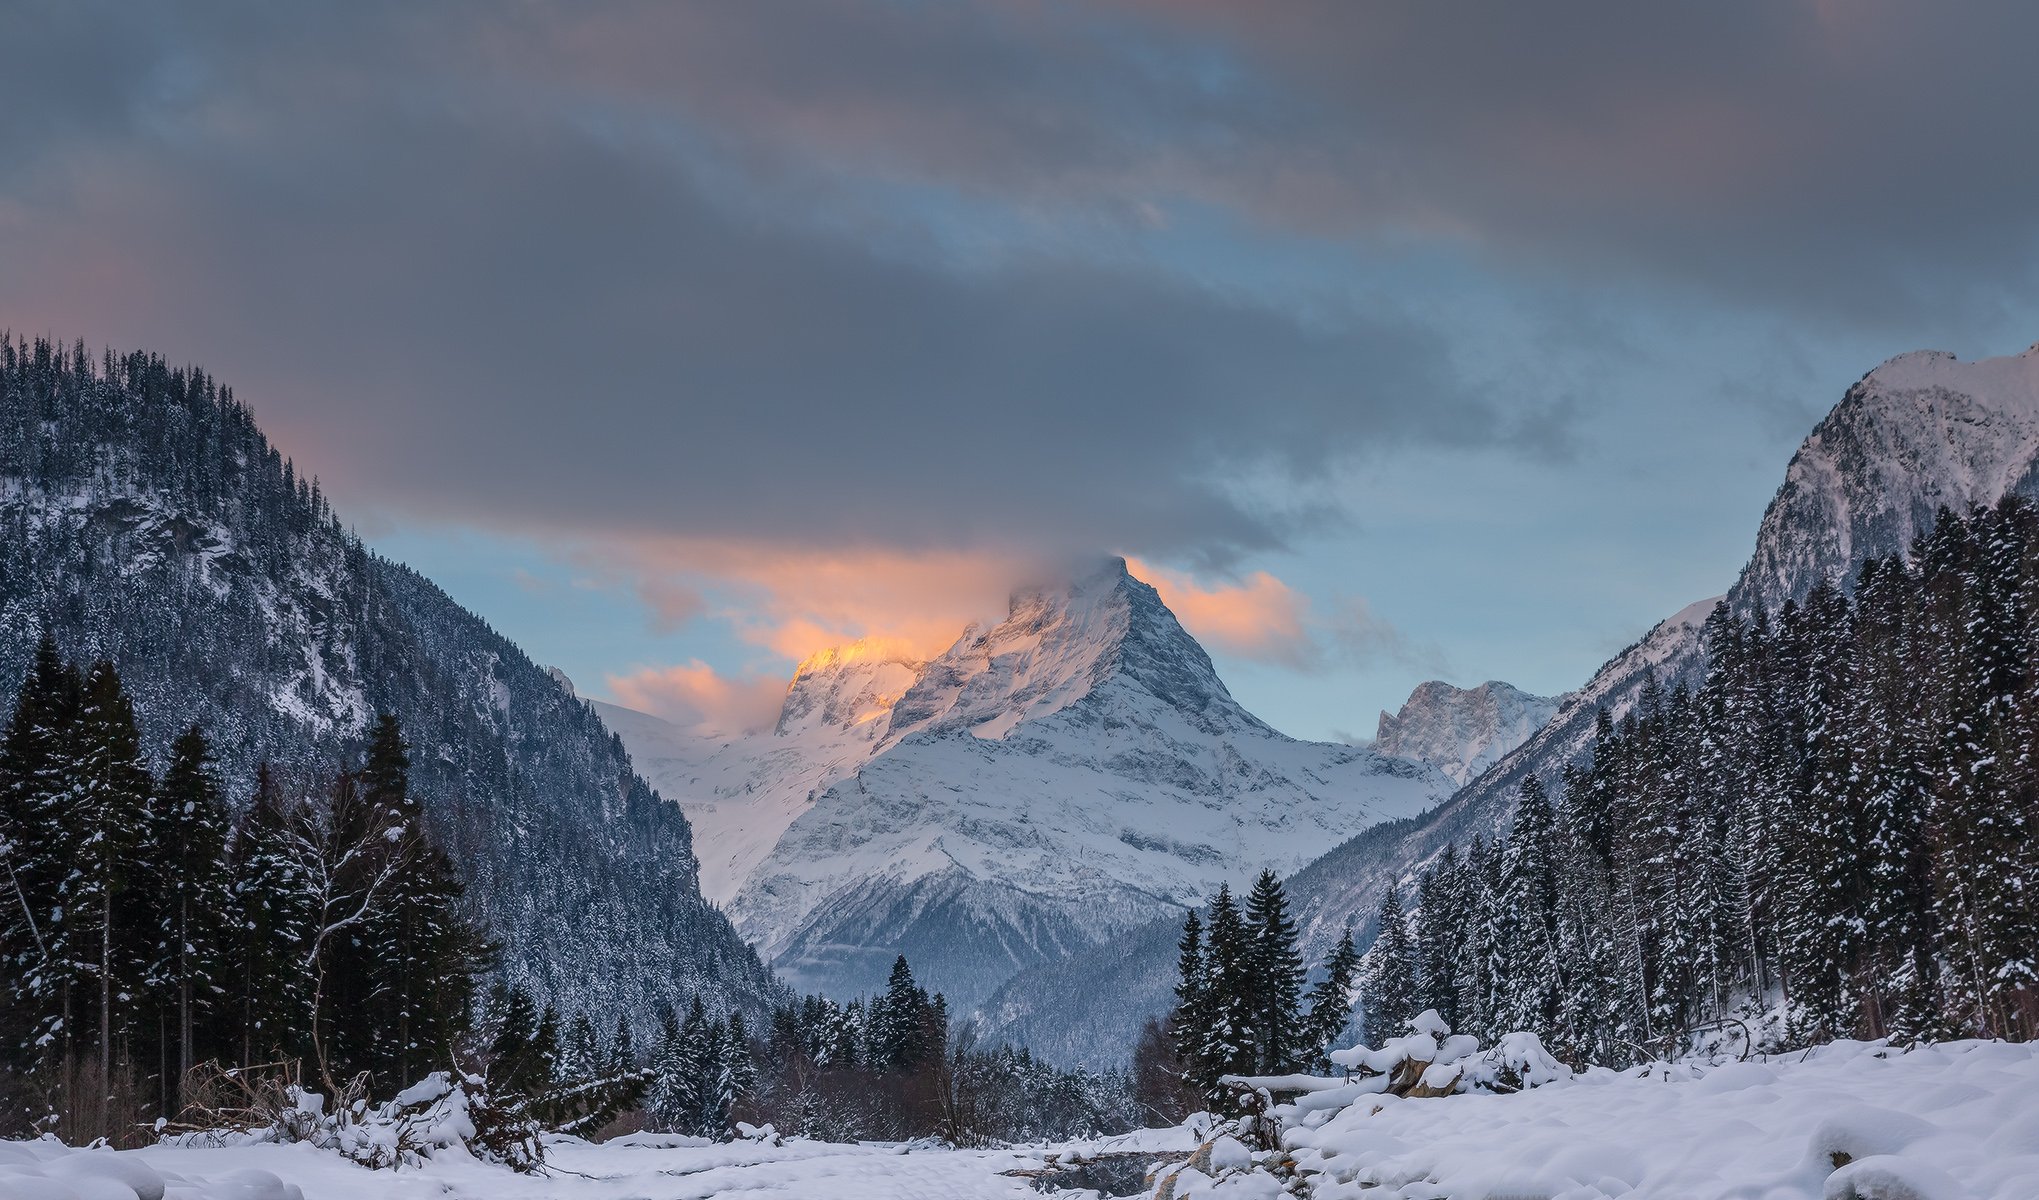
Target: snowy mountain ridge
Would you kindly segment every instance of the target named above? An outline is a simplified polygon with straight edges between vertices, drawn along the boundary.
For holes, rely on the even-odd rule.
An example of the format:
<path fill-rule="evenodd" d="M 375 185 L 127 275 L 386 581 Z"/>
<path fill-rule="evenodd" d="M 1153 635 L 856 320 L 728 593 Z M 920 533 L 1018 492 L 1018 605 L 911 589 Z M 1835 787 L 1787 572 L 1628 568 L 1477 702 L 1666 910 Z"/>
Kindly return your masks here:
<path fill-rule="evenodd" d="M 1204 651 L 1148 586 L 1115 558 L 1013 594 L 1005 620 L 966 632 L 929 663 L 842 652 L 802 664 L 774 732 L 702 746 L 645 718 L 601 707 L 659 789 L 689 811 L 702 850 L 704 886 L 763 952 L 808 985 L 849 993 L 872 985 L 898 951 L 960 1004 L 972 1003 L 1021 967 L 1062 957 L 1202 898 L 1267 866 L 1286 872 L 1378 820 L 1411 816 L 1448 795 L 1454 783 L 1439 769 L 1356 746 L 1298 741 L 1270 728 L 1234 700 Z M 910 670 L 912 682 L 884 705 Z"/>
<path fill-rule="evenodd" d="M 1419 684 L 1396 713 L 1381 712 L 1374 747 L 1380 752 L 1434 765 L 1461 786 L 1541 728 L 1567 697 L 1536 697 L 1502 681 L 1489 681 L 1468 690 L 1435 680 Z"/>

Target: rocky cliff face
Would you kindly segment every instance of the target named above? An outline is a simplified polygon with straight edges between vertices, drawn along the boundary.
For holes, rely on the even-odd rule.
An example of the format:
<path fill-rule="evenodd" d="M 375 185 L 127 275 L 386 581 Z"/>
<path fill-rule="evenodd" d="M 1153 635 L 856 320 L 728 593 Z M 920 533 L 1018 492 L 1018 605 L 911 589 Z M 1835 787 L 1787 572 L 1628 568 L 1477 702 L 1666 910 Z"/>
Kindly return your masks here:
<path fill-rule="evenodd" d="M 1466 690 L 1436 680 L 1418 685 L 1396 714 L 1381 712 L 1374 747 L 1380 752 L 1436 766 L 1457 784 L 1463 785 L 1541 728 L 1556 711 L 1564 698 L 1536 697 L 1502 681 L 1490 681 Z"/>

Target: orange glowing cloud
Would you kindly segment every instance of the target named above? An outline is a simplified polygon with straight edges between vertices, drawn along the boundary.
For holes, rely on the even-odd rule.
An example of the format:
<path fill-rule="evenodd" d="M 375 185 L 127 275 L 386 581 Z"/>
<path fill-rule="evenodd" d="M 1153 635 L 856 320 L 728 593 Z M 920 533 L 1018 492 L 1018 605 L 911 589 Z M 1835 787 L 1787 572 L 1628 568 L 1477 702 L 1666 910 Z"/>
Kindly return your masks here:
<path fill-rule="evenodd" d="M 867 639 L 881 641 L 918 659 L 930 658 L 949 647 L 969 621 L 1002 616 L 1009 589 L 1027 570 L 1010 555 L 861 548 L 790 547 L 698 539 L 634 539 L 610 543 L 595 553 L 604 568 L 629 580 L 662 632 L 702 617 L 726 620 L 744 641 L 795 663 L 827 648 Z"/>
<path fill-rule="evenodd" d="M 1184 574 L 1131 558 L 1127 564 L 1135 576 L 1150 583 L 1188 631 L 1211 649 L 1245 658 L 1297 666 L 1307 665 L 1314 652 L 1307 598 L 1267 571 L 1257 571 L 1232 584 L 1205 585 Z"/>
<path fill-rule="evenodd" d="M 678 724 L 726 734 L 736 734 L 769 728 L 777 718 L 786 690 L 786 680 L 756 675 L 733 678 L 721 674 L 709 665 L 696 659 L 685 664 L 665 667 L 645 667 L 625 675 L 608 674 L 605 683 L 620 704 Z"/>

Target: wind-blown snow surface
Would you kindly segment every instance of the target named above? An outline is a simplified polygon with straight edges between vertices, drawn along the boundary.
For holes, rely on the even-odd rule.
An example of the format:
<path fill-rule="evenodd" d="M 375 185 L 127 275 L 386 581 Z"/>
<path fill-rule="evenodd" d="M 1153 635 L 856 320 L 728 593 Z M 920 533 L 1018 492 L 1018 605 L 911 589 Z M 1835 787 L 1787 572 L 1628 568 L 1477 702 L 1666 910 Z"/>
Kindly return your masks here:
<path fill-rule="evenodd" d="M 1566 698 L 1534 696 L 1502 681 L 1489 681 L 1468 690 L 1438 680 L 1419 684 L 1396 713 L 1381 712 L 1373 748 L 1383 753 L 1433 765 L 1462 786 L 1544 726 Z"/>
<path fill-rule="evenodd" d="M 1114 559 L 1066 584 L 1016 592 L 1004 622 L 967 632 L 946 652 L 924 666 L 862 653 L 804 665 L 774 732 L 703 748 L 605 707 L 640 769 L 694 821 L 710 897 L 726 896 L 739 929 L 806 985 L 846 994 L 875 987 L 897 952 L 964 1009 L 1018 970 L 1088 948 L 1269 867 L 1285 873 L 1377 821 L 1414 815 L 1448 795 L 1453 783 L 1438 769 L 1353 746 L 1299 741 L 1278 733 L 1237 705 L 1202 649 L 1148 587 Z"/>

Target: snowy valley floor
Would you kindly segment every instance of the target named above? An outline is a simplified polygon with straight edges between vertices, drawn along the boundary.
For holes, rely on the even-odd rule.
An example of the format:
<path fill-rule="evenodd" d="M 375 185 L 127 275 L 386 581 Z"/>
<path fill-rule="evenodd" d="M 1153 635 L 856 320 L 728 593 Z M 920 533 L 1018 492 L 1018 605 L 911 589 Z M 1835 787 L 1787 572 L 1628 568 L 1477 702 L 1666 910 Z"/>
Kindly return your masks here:
<path fill-rule="evenodd" d="M 2039 1046 L 1964 1042 L 1903 1052 L 1846 1042 L 1805 1055 L 1712 1067 L 1660 1066 L 1649 1072 L 1598 1072 L 1517 1095 L 1462 1095 L 1399 1101 L 1366 1098 L 1315 1127 L 1293 1130 L 1289 1144 L 1316 1200 L 1661 1197 L 1671 1200 L 1843 1200 L 2031 1200 L 2039 1195 Z M 777 1147 L 747 1143 L 679 1148 L 570 1144 L 554 1147 L 551 1177 L 519 1176 L 466 1159 L 440 1160 L 414 1171 L 371 1172 L 305 1147 L 260 1145 L 221 1149 L 156 1148 L 123 1154 L 65 1151 L 50 1143 L 0 1144 L 0 1197 L 126 1199 L 104 1184 L 137 1163 L 172 1181 L 168 1195 L 186 1200 L 288 1200 L 289 1194 L 239 1172 L 264 1171 L 299 1188 L 306 1199 L 587 1200 L 970 1200 L 1037 1195 L 1029 1179 L 1006 1174 L 1078 1148 L 942 1152 L 796 1142 Z M 1174 1196 L 1275 1200 L 1275 1180 L 1261 1172 L 1234 1172 L 1212 1183 L 1203 1175 L 1179 1181 Z M 1153 1131 L 1080 1148 L 1188 1151 L 1188 1130 Z"/>

